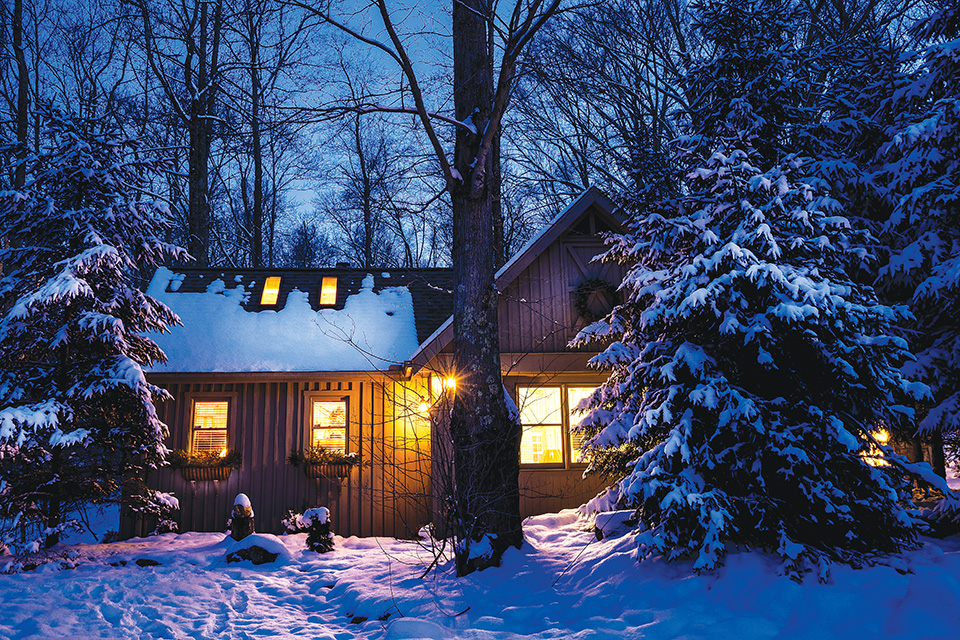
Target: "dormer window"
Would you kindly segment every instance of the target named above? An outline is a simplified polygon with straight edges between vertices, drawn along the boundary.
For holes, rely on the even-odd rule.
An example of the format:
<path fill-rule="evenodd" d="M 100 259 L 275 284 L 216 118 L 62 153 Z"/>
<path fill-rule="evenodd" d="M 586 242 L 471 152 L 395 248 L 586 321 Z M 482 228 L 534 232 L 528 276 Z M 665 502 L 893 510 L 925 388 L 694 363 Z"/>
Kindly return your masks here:
<path fill-rule="evenodd" d="M 260 304 L 266 306 L 276 304 L 278 300 L 281 277 L 267 277 L 264 286 L 261 297 Z"/>
<path fill-rule="evenodd" d="M 320 306 L 332 306 L 336 304 L 337 288 L 337 277 L 332 276 L 330 277 L 323 277 L 321 287 L 319 302 Z"/>

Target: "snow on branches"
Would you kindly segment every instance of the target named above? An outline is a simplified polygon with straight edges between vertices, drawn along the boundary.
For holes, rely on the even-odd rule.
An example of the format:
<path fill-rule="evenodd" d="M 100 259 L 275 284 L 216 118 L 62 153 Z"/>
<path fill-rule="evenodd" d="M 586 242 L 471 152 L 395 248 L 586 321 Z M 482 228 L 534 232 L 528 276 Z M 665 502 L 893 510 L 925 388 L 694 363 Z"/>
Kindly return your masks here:
<path fill-rule="evenodd" d="M 161 163 L 135 158 L 136 144 L 94 123 L 77 120 L 48 108 L 43 114 L 47 127 L 42 150 L 25 156 L 26 184 L 20 189 L 0 192 L 0 222 L 7 243 L 0 253 L 4 269 L 0 286 L 5 312 L 0 320 L 0 473 L 7 485 L 0 497 L 0 518 L 31 517 L 41 530 L 56 531 L 67 511 L 85 499 L 103 499 L 117 488 L 121 475 L 139 467 L 141 455 L 148 466 L 156 463 L 165 451 L 162 441 L 165 431 L 152 402 L 165 393 L 145 380 L 143 367 L 163 358 L 161 350 L 143 333 L 163 330 L 178 319 L 165 306 L 139 291 L 133 282 L 139 270 L 172 258 L 185 258 L 183 250 L 165 243 L 159 236 L 168 224 L 159 205 L 143 197 L 145 182 Z M 6 157 L 17 157 L 14 149 L 7 149 Z M 56 542 L 55 532 L 46 543 Z"/>
<path fill-rule="evenodd" d="M 617 488 L 621 505 L 635 507 L 646 530 L 639 538 L 641 558 L 657 553 L 670 559 L 694 555 L 698 570 L 717 567 L 730 543 L 778 550 L 794 572 L 832 560 L 859 563 L 877 551 L 895 551 L 914 541 L 915 518 L 897 501 L 910 490 L 910 464 L 877 441 L 876 431 L 896 428 L 913 415 L 911 405 L 928 394 L 926 387 L 903 379 L 899 366 L 912 357 L 894 329 L 906 310 L 880 304 L 872 289 L 852 277 L 871 257 L 863 246 L 868 234 L 852 225 L 824 183 L 804 177 L 804 161 L 794 156 L 767 171 L 755 166 L 752 146 L 739 135 L 731 133 L 687 174 L 684 195 L 655 204 L 638 216 L 632 233 L 616 237 L 604 258 L 629 265 L 621 291 L 625 301 L 606 320 L 587 328 L 578 338 L 580 345 L 601 337 L 614 340 L 592 363 L 610 370 L 610 378 L 594 395 L 591 414 L 582 422 L 593 466 L 619 463 L 626 473 Z"/>

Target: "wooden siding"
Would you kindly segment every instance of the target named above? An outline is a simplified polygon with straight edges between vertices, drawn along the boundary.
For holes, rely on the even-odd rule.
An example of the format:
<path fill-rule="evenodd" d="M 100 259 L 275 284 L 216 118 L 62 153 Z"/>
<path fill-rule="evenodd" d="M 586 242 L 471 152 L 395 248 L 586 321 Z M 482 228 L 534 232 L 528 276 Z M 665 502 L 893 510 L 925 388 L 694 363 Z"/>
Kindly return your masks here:
<path fill-rule="evenodd" d="M 553 469 L 538 470 L 522 467 L 520 473 L 520 509 L 522 518 L 538 514 L 558 512 L 563 509 L 578 507 L 593 498 L 610 483 L 595 476 L 582 478 L 583 468 Z"/>
<path fill-rule="evenodd" d="M 163 384 L 174 398 L 157 406 L 161 417 L 171 430 L 166 445 L 171 448 L 187 448 L 191 399 L 218 396 L 232 397 L 234 420 L 228 426 L 228 447 L 241 450 L 244 463 L 225 481 L 185 481 L 177 470 L 156 470 L 149 484 L 159 490 L 176 494 L 182 505 L 178 521 L 181 530 L 222 531 L 236 495 L 242 491 L 250 497 L 256 516 L 257 531 L 278 533 L 288 508 L 297 511 L 320 505 L 330 508 L 335 532 L 341 535 L 412 537 L 429 519 L 430 503 L 429 453 L 430 446 L 429 423 L 418 414 L 420 398 L 426 395 L 425 380 L 405 383 L 370 376 L 348 380 L 327 377 L 290 381 L 218 381 Z M 302 470 L 286 463 L 290 450 L 308 447 L 310 435 L 308 420 L 311 397 L 330 399 L 348 398 L 348 451 L 359 451 L 362 462 L 342 481 L 306 478 Z"/>
<path fill-rule="evenodd" d="M 574 298 L 576 289 L 584 280 L 601 279 L 616 285 L 622 280 L 623 270 L 619 265 L 591 263 L 592 258 L 605 250 L 602 241 L 596 237 L 572 236 L 552 244 L 531 263 L 501 294 L 499 313 L 501 332 L 500 347 L 502 353 L 518 354 L 533 353 L 556 353 L 568 351 L 568 343 L 585 324 L 575 311 Z"/>

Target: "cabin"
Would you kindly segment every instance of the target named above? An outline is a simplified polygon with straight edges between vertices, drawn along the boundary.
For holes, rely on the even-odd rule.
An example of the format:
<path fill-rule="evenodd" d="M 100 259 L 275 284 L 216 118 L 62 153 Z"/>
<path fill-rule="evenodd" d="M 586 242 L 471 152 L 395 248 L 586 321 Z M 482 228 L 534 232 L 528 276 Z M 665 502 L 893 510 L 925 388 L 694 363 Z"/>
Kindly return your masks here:
<path fill-rule="evenodd" d="M 258 531 L 280 532 L 285 514 L 320 505 L 330 508 L 335 530 L 342 535 L 412 537 L 435 517 L 438 493 L 449 476 L 443 422 L 451 394 L 457 393 L 452 354 L 452 272 L 447 269 L 243 269 L 159 268 L 147 292 L 173 309 L 183 322 L 168 333 L 152 335 L 169 359 L 148 372 L 149 380 L 167 390 L 172 398 L 158 404 L 158 413 L 170 430 L 166 446 L 189 454 L 235 458 L 239 467 L 167 468 L 152 471 L 149 486 L 179 498 L 179 530 L 222 531 L 236 493 L 245 492 L 253 501 Z M 584 478 L 576 432 L 577 403 L 603 380 L 603 374 L 586 366 L 594 352 L 567 347 L 576 332 L 612 308 L 623 273 L 620 266 L 591 262 L 604 249 L 600 233 L 622 230 L 623 216 L 603 194 L 591 188 L 562 211 L 497 273 L 503 384 L 519 408 L 523 430 L 521 446 L 521 508 L 524 516 L 580 505 L 604 487 L 599 478 Z M 289 460 L 310 447 L 339 456 L 350 454 L 353 464 L 293 465 Z M 127 522 L 125 535 L 143 535 L 153 527 L 151 522 Z"/>

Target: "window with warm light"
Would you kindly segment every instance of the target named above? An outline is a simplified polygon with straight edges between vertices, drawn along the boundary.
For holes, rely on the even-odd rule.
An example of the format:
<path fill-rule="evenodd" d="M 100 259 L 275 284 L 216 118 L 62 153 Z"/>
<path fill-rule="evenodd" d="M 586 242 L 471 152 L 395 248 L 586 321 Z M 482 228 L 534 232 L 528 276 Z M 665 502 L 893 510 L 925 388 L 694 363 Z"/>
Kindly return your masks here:
<path fill-rule="evenodd" d="M 225 400 L 215 401 L 198 401 L 193 401 L 192 416 L 191 453 L 205 453 L 214 452 L 225 455 L 227 448 L 227 421 L 229 410 L 229 402 Z"/>
<path fill-rule="evenodd" d="M 585 411 L 576 410 L 580 402 L 591 395 L 596 389 L 596 387 L 568 387 L 567 392 L 568 424 L 570 448 L 570 458 L 572 463 L 579 463 L 582 454 L 583 434 L 575 430 L 575 429 L 586 415 Z"/>
<path fill-rule="evenodd" d="M 325 306 L 331 306 L 336 304 L 337 298 L 337 277 L 323 277 L 322 279 L 319 304 Z"/>
<path fill-rule="evenodd" d="M 332 452 L 346 453 L 347 425 L 347 400 L 332 401 L 322 400 L 314 400 L 312 404 L 312 433 L 311 444 L 315 447 L 321 447 Z"/>
<path fill-rule="evenodd" d="M 267 277 L 263 289 L 260 302 L 261 305 L 275 305 L 278 300 L 281 277 L 271 276 L 273 277 Z"/>
<path fill-rule="evenodd" d="M 518 387 L 518 404 L 520 411 L 522 430 L 520 453 L 520 464 L 562 464 L 564 460 L 563 455 L 563 414 L 561 410 L 561 387 Z"/>
<path fill-rule="evenodd" d="M 586 413 L 577 409 L 578 404 L 593 393 L 596 387 L 559 385 L 557 386 L 517 387 L 517 403 L 520 413 L 522 428 L 520 463 L 526 465 L 561 465 L 565 463 L 580 464 L 583 436 L 574 430 Z"/>

